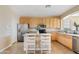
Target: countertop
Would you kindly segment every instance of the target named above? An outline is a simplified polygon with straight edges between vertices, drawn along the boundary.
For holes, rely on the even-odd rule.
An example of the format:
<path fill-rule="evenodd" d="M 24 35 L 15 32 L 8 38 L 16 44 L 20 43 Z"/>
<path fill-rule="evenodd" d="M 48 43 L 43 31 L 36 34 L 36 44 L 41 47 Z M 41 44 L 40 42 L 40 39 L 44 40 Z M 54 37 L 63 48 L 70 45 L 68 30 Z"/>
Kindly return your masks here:
<path fill-rule="evenodd" d="M 46 33 L 59 32 L 57 33 L 64 34 L 72 36 L 79 36 L 79 34 L 75 34 L 62 32 L 61 30 L 54 29 L 46 28 Z M 34 29 L 30 29 L 28 33 L 38 33 L 38 30 Z M 61 32 L 60 33 L 60 31 L 61 31 Z M 26 34 L 26 33 L 25 32 L 25 34 Z"/>
<path fill-rule="evenodd" d="M 65 33 L 59 32 L 62 34 L 64 34 L 74 36 L 79 36 L 79 34 L 77 34 Z"/>

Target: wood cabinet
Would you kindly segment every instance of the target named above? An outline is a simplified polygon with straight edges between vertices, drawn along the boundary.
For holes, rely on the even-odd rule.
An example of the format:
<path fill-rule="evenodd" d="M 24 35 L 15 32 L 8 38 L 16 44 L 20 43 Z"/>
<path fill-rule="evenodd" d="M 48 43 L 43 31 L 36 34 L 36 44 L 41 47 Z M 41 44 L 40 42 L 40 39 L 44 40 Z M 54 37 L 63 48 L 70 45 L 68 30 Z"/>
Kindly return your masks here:
<path fill-rule="evenodd" d="M 29 23 L 30 25 L 30 27 L 36 27 L 38 25 L 43 23 L 41 18 L 31 18 Z"/>
<path fill-rule="evenodd" d="M 56 17 L 52 17 L 54 18 L 49 18 L 49 27 L 52 28 L 60 28 L 61 26 L 61 19 Z"/>
<path fill-rule="evenodd" d="M 50 19 L 48 18 L 45 19 L 45 24 L 48 29 L 50 26 Z"/>
<path fill-rule="evenodd" d="M 72 36 L 70 36 L 66 34 L 62 34 L 57 32 L 53 32 L 52 35 L 52 39 L 50 40 L 55 40 L 62 44 L 63 45 L 71 49 L 72 49 Z"/>
<path fill-rule="evenodd" d="M 42 20 L 42 24 L 46 25 L 46 18 L 42 18 L 41 22 Z"/>
<path fill-rule="evenodd" d="M 72 36 L 71 36 L 64 34 L 59 34 L 58 37 L 57 41 L 64 45 L 65 46 L 71 49 L 72 49 Z"/>
<path fill-rule="evenodd" d="M 30 20 L 30 17 L 20 17 L 19 22 L 21 24 L 29 24 Z"/>
<path fill-rule="evenodd" d="M 54 18 L 54 20 L 52 20 L 53 24 L 52 25 L 53 28 L 60 28 L 61 26 L 61 20 L 58 18 Z"/>
<path fill-rule="evenodd" d="M 58 33 L 56 32 L 52 32 L 52 36 L 51 39 L 53 40 L 57 40 L 58 38 Z"/>
<path fill-rule="evenodd" d="M 37 20 L 39 25 L 40 24 L 44 24 L 43 21 L 44 23 L 43 18 L 39 18 Z"/>
<path fill-rule="evenodd" d="M 30 25 L 30 27 L 35 27 L 38 22 L 37 23 L 37 19 L 33 18 L 31 18 L 29 23 Z"/>
<path fill-rule="evenodd" d="M 50 28 L 54 28 L 54 21 L 51 17 L 50 22 Z"/>
<path fill-rule="evenodd" d="M 22 24 L 30 24 L 31 27 L 35 26 L 39 24 L 45 24 L 47 28 L 60 28 L 61 26 L 61 21 L 60 17 L 20 17 L 19 23 Z"/>

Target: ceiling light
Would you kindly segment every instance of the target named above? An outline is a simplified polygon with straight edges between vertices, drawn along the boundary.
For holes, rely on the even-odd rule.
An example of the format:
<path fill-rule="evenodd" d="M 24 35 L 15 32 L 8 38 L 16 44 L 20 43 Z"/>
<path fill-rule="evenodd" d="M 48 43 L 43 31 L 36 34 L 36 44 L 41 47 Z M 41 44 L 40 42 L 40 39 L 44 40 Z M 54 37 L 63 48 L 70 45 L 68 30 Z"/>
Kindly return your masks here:
<path fill-rule="evenodd" d="M 51 5 L 45 5 L 45 8 L 47 8 L 51 7 Z"/>

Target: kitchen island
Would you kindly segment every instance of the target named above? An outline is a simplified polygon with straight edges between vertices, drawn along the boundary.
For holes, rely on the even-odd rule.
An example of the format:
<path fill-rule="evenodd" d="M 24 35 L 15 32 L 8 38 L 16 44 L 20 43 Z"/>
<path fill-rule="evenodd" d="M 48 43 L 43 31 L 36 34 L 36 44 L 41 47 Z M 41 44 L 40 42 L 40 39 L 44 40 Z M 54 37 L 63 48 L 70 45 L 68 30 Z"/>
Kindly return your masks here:
<path fill-rule="evenodd" d="M 49 33 L 40 33 L 36 32 L 38 33 L 28 33 L 24 34 L 24 51 L 25 49 L 26 53 L 30 53 L 29 52 L 34 54 L 39 53 L 43 54 L 44 52 L 45 54 L 48 53 L 46 54 L 51 53 L 51 34 Z"/>

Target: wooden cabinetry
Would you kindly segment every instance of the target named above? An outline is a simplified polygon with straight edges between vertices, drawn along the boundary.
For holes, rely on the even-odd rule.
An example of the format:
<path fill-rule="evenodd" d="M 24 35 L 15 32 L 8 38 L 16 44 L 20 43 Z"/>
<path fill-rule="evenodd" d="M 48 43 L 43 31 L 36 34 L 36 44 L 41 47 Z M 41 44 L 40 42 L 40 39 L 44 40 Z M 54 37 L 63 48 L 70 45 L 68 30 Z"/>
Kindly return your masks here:
<path fill-rule="evenodd" d="M 51 17 L 50 22 L 50 28 L 54 28 L 54 21 Z"/>
<path fill-rule="evenodd" d="M 70 36 L 66 34 L 62 34 L 57 32 L 53 32 L 52 35 L 52 40 L 56 40 L 57 41 L 63 45 L 71 49 L 72 49 L 72 36 Z"/>
<path fill-rule="evenodd" d="M 39 18 L 37 20 L 39 25 L 40 24 L 44 24 L 43 21 L 44 23 L 43 18 Z"/>
<path fill-rule="evenodd" d="M 35 27 L 38 22 L 37 23 L 37 19 L 33 18 L 31 18 L 30 21 L 29 25 L 30 23 L 30 27 Z"/>
<path fill-rule="evenodd" d="M 61 19 L 56 17 L 52 17 L 54 18 L 49 18 L 49 27 L 52 28 L 60 28 L 61 26 Z"/>
<path fill-rule="evenodd" d="M 50 19 L 48 18 L 45 19 L 45 24 L 48 29 L 50 26 Z"/>
<path fill-rule="evenodd" d="M 47 28 L 60 28 L 61 26 L 61 21 L 60 17 L 46 17 L 42 19 L 43 24 L 45 24 Z"/>
<path fill-rule="evenodd" d="M 64 45 L 65 46 L 71 49 L 72 49 L 72 36 L 71 36 L 64 34 L 59 34 L 58 37 L 57 41 Z"/>
<path fill-rule="evenodd" d="M 57 32 L 53 32 L 52 35 L 51 39 L 53 40 L 57 40 L 58 38 L 58 33 Z"/>
<path fill-rule="evenodd" d="M 41 22 L 42 20 L 42 24 L 46 25 L 46 18 L 42 18 Z"/>
<path fill-rule="evenodd" d="M 29 24 L 30 18 L 31 17 L 20 17 L 19 22 L 21 24 Z"/>
<path fill-rule="evenodd" d="M 61 26 L 61 20 L 58 18 L 53 18 L 55 19 L 51 19 L 51 23 L 52 21 L 51 25 L 52 23 L 51 27 L 56 28 L 60 28 Z"/>
<path fill-rule="evenodd" d="M 33 26 L 35 26 L 39 24 L 45 24 L 47 28 L 60 28 L 61 25 L 61 21 L 60 17 L 20 17 L 19 23 L 22 24 L 30 24 L 31 28 Z"/>
<path fill-rule="evenodd" d="M 43 23 L 41 18 L 31 18 L 29 23 L 30 25 L 30 27 L 34 27 L 38 25 Z"/>

